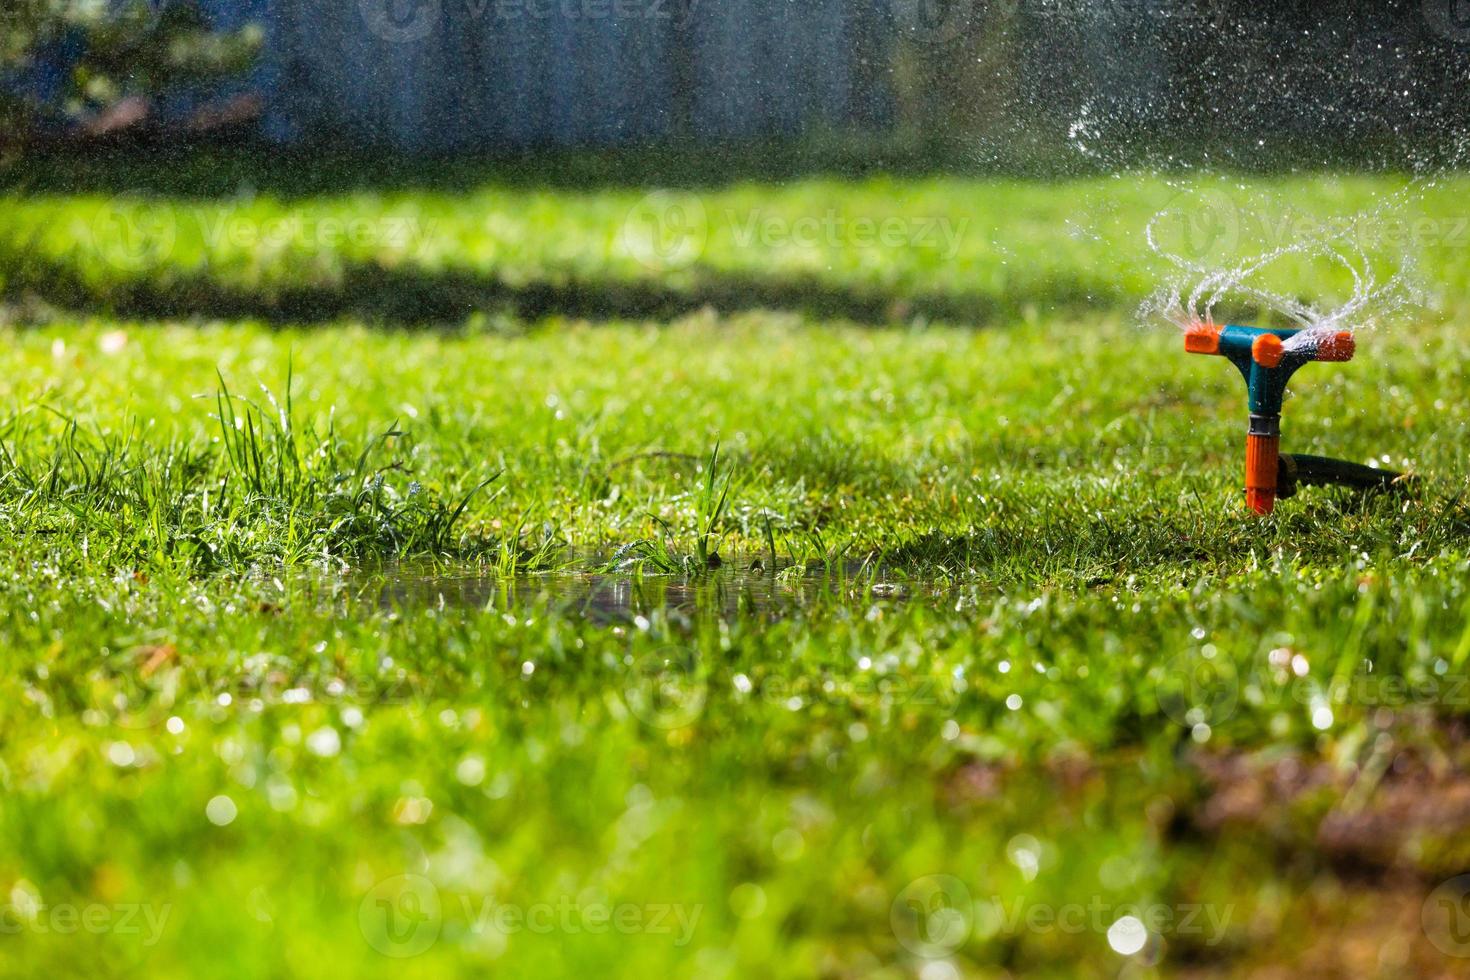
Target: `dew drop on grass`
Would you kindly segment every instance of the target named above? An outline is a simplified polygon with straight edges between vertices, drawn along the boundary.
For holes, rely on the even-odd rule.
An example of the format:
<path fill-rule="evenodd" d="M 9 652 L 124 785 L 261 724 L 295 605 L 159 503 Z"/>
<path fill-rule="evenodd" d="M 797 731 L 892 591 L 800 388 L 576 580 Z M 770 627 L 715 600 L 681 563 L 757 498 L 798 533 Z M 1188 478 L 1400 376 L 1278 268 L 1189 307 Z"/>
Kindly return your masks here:
<path fill-rule="evenodd" d="M 462 759 L 456 768 L 456 779 L 465 786 L 477 786 L 482 783 L 486 774 L 486 767 L 483 758 L 476 755 L 470 755 Z"/>
<path fill-rule="evenodd" d="M 762 915 L 766 908 L 767 901 L 764 889 L 758 884 L 747 882 L 736 886 L 730 893 L 729 902 L 732 911 L 741 919 L 754 919 Z"/>
<path fill-rule="evenodd" d="M 311 733 L 306 740 L 306 746 L 311 753 L 319 757 L 328 758 L 336 756 L 341 751 L 341 736 L 334 727 L 326 726 Z"/>
<path fill-rule="evenodd" d="M 234 822 L 238 814 L 237 806 L 229 796 L 220 795 L 211 799 L 207 804 L 205 810 L 207 819 L 216 826 L 227 826 Z"/>
<path fill-rule="evenodd" d="M 1021 873 L 1023 878 L 1028 882 L 1035 880 L 1040 870 L 1042 849 L 1039 840 L 1028 834 L 1020 834 L 1011 839 L 1006 848 L 1007 858 Z"/>
<path fill-rule="evenodd" d="M 805 841 L 801 833 L 793 828 L 787 828 L 780 831 L 772 838 L 772 850 L 778 859 L 788 862 L 797 860 L 805 850 Z"/>
<path fill-rule="evenodd" d="M 1142 921 L 1135 916 L 1130 915 L 1122 917 L 1110 926 L 1107 933 L 1108 943 L 1113 950 L 1121 955 L 1130 956 L 1142 950 L 1147 941 L 1148 933 Z"/>
<path fill-rule="evenodd" d="M 920 980 L 958 980 L 962 976 L 955 965 L 947 960 L 933 960 L 924 964 L 919 973 Z"/>

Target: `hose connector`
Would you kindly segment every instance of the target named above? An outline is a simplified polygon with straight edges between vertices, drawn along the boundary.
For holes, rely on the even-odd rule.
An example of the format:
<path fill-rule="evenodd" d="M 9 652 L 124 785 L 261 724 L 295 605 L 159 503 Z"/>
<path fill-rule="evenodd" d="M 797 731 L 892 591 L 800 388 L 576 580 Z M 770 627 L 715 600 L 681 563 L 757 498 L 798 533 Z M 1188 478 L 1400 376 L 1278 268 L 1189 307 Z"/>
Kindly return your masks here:
<path fill-rule="evenodd" d="M 1280 416 L 1251 414 L 1247 435 L 1245 479 L 1245 494 L 1248 508 L 1256 514 L 1265 515 L 1272 512 L 1278 495 L 1278 481 L 1280 450 Z"/>

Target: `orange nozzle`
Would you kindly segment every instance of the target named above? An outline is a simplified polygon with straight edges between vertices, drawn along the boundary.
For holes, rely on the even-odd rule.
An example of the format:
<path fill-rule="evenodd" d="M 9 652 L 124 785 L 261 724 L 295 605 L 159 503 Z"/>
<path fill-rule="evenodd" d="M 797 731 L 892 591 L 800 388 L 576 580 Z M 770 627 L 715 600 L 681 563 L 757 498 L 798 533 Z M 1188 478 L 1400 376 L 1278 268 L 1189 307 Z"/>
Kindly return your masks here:
<path fill-rule="evenodd" d="M 1355 336 L 1350 331 L 1340 331 L 1319 342 L 1317 350 L 1316 359 L 1320 361 L 1331 362 L 1346 362 L 1352 359 L 1356 350 Z"/>
<path fill-rule="evenodd" d="M 1212 324 L 1200 324 L 1190 328 L 1185 334 L 1185 350 L 1190 353 L 1214 355 L 1219 353 L 1220 330 Z"/>
<path fill-rule="evenodd" d="M 1277 497 L 1280 436 L 1249 434 L 1247 438 L 1245 484 L 1247 504 L 1251 510 L 1258 514 L 1264 515 L 1272 512 Z"/>
<path fill-rule="evenodd" d="M 1279 366 L 1284 356 L 1284 346 L 1282 340 L 1274 334 L 1265 333 L 1255 338 L 1252 344 L 1252 356 L 1257 363 L 1267 368 L 1275 368 Z"/>

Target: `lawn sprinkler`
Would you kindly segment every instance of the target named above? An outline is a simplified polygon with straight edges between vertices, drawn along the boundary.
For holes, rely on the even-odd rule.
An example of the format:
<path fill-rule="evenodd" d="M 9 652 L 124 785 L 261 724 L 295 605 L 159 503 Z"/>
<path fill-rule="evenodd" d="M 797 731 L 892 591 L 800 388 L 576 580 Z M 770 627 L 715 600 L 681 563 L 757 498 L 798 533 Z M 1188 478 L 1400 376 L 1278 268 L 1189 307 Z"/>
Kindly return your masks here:
<path fill-rule="evenodd" d="M 1250 416 L 1247 435 L 1245 489 L 1247 506 L 1258 515 L 1271 514 L 1277 500 L 1291 497 L 1300 485 L 1342 485 L 1363 489 L 1388 488 L 1402 479 L 1404 474 L 1312 455 L 1280 455 L 1280 418 L 1286 385 L 1295 372 L 1310 361 L 1345 362 L 1352 359 L 1357 348 L 1351 332 L 1310 331 L 1201 324 L 1185 332 L 1185 350 L 1190 353 L 1224 355 L 1240 370 L 1248 386 Z M 1296 336 L 1303 335 L 1296 343 L 1289 343 Z"/>

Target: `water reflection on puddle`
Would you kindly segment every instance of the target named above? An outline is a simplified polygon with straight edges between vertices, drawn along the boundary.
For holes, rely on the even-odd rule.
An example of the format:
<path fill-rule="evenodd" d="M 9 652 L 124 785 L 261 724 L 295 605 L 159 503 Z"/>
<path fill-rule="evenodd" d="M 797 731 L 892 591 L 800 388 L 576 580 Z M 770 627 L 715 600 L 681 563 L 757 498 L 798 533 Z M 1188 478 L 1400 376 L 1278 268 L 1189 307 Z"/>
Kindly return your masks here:
<path fill-rule="evenodd" d="M 876 604 L 955 602 L 959 591 L 951 587 L 928 586 L 858 567 L 835 571 L 787 569 L 777 574 L 736 562 L 700 577 L 563 572 L 508 579 L 474 567 L 419 565 L 391 565 L 352 573 L 353 590 L 359 601 L 405 612 L 427 608 L 506 609 L 546 608 L 605 624 L 623 623 L 660 612 L 677 614 L 690 619 L 785 618 L 812 608 L 842 606 L 862 612 Z"/>

